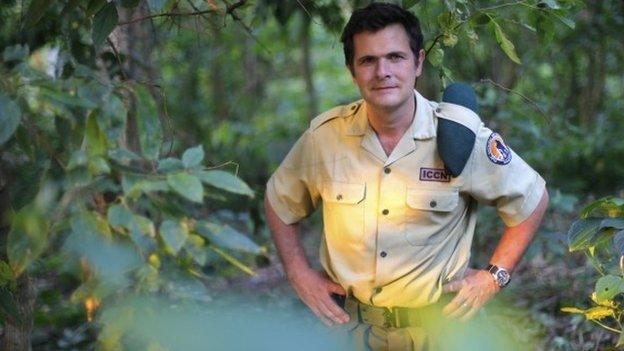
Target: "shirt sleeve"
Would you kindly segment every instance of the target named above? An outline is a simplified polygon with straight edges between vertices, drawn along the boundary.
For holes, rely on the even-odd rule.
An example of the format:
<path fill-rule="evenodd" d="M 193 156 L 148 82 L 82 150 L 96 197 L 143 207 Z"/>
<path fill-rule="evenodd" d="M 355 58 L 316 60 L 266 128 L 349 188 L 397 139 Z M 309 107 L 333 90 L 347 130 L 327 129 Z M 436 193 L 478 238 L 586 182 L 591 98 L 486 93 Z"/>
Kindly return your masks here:
<path fill-rule="evenodd" d="M 316 151 L 314 139 L 312 133 L 309 129 L 299 138 L 280 165 L 270 178 L 267 184 L 266 195 L 270 204 L 280 219 L 287 224 L 293 224 L 310 215 L 316 208 L 320 199 L 320 195 L 314 180 L 316 165 Z"/>
<path fill-rule="evenodd" d="M 470 173 L 466 183 L 471 196 L 480 202 L 495 206 L 500 216 L 508 227 L 514 226 L 519 224 L 529 217 L 537 206 L 545 189 L 545 180 L 510 148 L 504 142 L 500 135 L 493 132 L 482 124 L 477 133 L 475 145 L 469 164 Z"/>

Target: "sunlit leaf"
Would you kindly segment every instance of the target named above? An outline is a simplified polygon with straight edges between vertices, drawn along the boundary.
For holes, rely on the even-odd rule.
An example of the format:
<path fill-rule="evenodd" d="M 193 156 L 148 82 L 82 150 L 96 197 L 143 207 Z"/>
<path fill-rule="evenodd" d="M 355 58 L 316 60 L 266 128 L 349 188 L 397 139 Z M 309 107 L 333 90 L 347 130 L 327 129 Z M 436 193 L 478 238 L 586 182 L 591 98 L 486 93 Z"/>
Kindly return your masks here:
<path fill-rule="evenodd" d="M 228 172 L 217 170 L 212 170 L 206 171 L 202 170 L 200 171 L 194 171 L 193 174 L 197 176 L 201 181 L 212 186 L 231 192 L 244 195 L 251 197 L 254 197 L 254 193 L 248 185 L 239 178 Z"/>
<path fill-rule="evenodd" d="M 171 220 L 164 220 L 160 227 L 160 235 L 165 243 L 171 250 L 175 254 L 177 254 L 183 246 L 189 235 L 187 227 L 180 222 Z"/>
<path fill-rule="evenodd" d="M 201 164 L 204 158 L 204 151 L 202 145 L 197 146 L 192 148 L 187 149 L 183 155 L 182 160 L 184 167 L 189 168 L 195 167 Z"/>
<path fill-rule="evenodd" d="M 14 102 L 7 97 L 4 93 L 0 92 L 0 146 L 10 139 L 13 134 L 14 134 L 20 123 L 22 113 L 20 107 Z"/>
<path fill-rule="evenodd" d="M 167 175 L 167 182 L 175 192 L 187 199 L 194 202 L 199 203 L 203 203 L 203 187 L 199 179 L 195 176 L 184 172 L 172 174 Z"/>
<path fill-rule="evenodd" d="M 516 52 L 514 44 L 509 40 L 498 23 L 492 20 L 490 25 L 494 28 L 495 35 L 497 42 L 506 55 L 514 62 L 521 65 L 521 61 Z"/>
<path fill-rule="evenodd" d="M 578 308 L 572 307 L 564 307 L 560 309 L 562 312 L 580 314 L 584 314 L 585 312 L 586 311 Z"/>
<path fill-rule="evenodd" d="M 102 7 L 95 15 L 93 20 L 92 35 L 93 45 L 97 47 L 101 45 L 108 36 L 117 25 L 118 21 L 118 15 L 116 7 L 115 2 L 109 2 Z"/>
<path fill-rule="evenodd" d="M 612 308 L 604 306 L 598 306 L 587 309 L 585 312 L 584 310 L 585 317 L 589 320 L 599 320 L 603 319 L 607 317 L 613 317 L 614 315 L 614 311 Z"/>
<path fill-rule="evenodd" d="M 104 134 L 99 126 L 97 119 L 97 112 L 95 111 L 90 113 L 87 119 L 85 127 L 84 142 L 84 146 L 87 152 L 90 157 L 98 156 L 102 156 L 106 155 L 107 149 L 107 142 L 106 135 Z"/>
<path fill-rule="evenodd" d="M 601 304 L 606 301 L 611 300 L 617 295 L 624 292 L 624 280 L 622 277 L 611 275 L 606 275 L 597 280 L 596 285 L 595 284 L 596 301 Z"/>

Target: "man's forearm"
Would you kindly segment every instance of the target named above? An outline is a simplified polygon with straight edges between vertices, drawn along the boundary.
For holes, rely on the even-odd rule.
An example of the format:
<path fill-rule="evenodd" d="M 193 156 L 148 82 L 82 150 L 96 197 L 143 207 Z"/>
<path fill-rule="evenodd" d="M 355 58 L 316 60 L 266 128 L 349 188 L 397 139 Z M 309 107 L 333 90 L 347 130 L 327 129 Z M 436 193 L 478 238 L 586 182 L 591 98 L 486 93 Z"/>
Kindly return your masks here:
<path fill-rule="evenodd" d="M 549 200 L 548 194 L 545 189 L 537 207 L 529 217 L 521 223 L 516 226 L 506 228 L 490 260 L 490 263 L 508 270 L 512 271 L 520 260 L 531 242 L 541 222 L 543 216 L 547 208 Z"/>
<path fill-rule="evenodd" d="M 274 243 L 276 247 L 279 256 L 283 264 L 285 272 L 290 280 L 294 279 L 298 272 L 309 269 L 309 265 L 307 261 L 303 247 L 301 243 L 299 225 L 297 224 L 286 224 L 276 214 L 266 197 L 264 202 L 265 208 L 265 212 Z"/>

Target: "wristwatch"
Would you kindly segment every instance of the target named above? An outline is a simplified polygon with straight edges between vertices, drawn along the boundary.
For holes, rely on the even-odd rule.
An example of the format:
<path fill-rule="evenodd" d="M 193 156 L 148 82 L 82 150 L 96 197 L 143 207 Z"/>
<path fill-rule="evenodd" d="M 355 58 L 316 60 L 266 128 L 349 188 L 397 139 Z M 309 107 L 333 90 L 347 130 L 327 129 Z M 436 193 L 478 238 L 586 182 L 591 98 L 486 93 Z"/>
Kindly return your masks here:
<path fill-rule="evenodd" d="M 510 273 L 504 268 L 499 267 L 495 265 L 489 264 L 486 269 L 493 277 L 496 283 L 502 288 L 508 285 L 511 279 Z"/>

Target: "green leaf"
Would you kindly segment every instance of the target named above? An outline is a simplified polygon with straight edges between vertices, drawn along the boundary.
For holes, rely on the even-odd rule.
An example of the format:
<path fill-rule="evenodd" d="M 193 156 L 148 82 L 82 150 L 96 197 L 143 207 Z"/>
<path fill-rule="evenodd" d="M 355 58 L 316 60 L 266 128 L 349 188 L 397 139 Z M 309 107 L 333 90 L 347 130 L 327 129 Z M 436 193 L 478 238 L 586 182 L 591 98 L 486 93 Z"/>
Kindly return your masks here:
<path fill-rule="evenodd" d="M 252 198 L 254 197 L 254 193 L 248 185 L 236 176 L 228 172 L 217 170 L 206 171 L 202 170 L 191 172 L 203 182 L 212 186 L 231 192 L 248 196 Z"/>
<path fill-rule="evenodd" d="M 89 17 L 93 16 L 95 14 L 102 9 L 103 6 L 107 4 L 107 0 L 90 0 L 87 6 L 86 12 L 85 14 Z"/>
<path fill-rule="evenodd" d="M 437 45 L 431 49 L 426 57 L 430 64 L 434 67 L 440 67 L 443 61 L 444 55 L 444 50 L 438 45 Z"/>
<path fill-rule="evenodd" d="M 205 245 L 204 239 L 200 236 L 194 234 L 190 234 L 188 238 L 186 243 L 185 248 L 187 252 L 196 263 L 201 266 L 205 265 L 206 261 L 207 261 L 208 255 L 207 249 Z"/>
<path fill-rule="evenodd" d="M 167 175 L 167 182 L 172 189 L 177 193 L 187 199 L 194 202 L 201 203 L 203 202 L 203 187 L 200 181 L 197 177 L 190 174 L 183 172 L 179 172 L 181 173 L 176 173 Z"/>
<path fill-rule="evenodd" d="M 109 207 L 108 210 L 107 217 L 109 224 L 113 226 L 120 227 L 130 228 L 133 222 L 134 214 L 124 205 L 120 205 L 116 204 Z"/>
<path fill-rule="evenodd" d="M 169 220 L 164 220 L 160 227 L 160 235 L 164 242 L 173 253 L 173 254 L 177 254 L 183 246 L 189 235 L 187 226 L 180 222 Z"/>
<path fill-rule="evenodd" d="M 10 264 L 16 276 L 21 275 L 30 265 L 35 260 L 44 252 L 48 245 L 48 240 L 49 222 L 41 212 L 33 205 L 27 205 L 14 215 L 11 221 L 11 227 L 7 241 L 7 252 Z"/>
<path fill-rule="evenodd" d="M 5 286 L 14 279 L 14 276 L 13 271 L 8 263 L 4 261 L 0 260 L 0 287 Z"/>
<path fill-rule="evenodd" d="M 90 157 L 101 156 L 105 156 L 107 149 L 107 139 L 105 134 L 101 130 L 98 123 L 97 118 L 97 112 L 93 111 L 88 117 L 86 122 L 84 138 L 83 144 L 87 152 Z"/>
<path fill-rule="evenodd" d="M 97 47 L 101 45 L 117 25 L 118 21 L 118 15 L 116 7 L 114 2 L 109 2 L 102 7 L 95 15 L 93 20 L 92 35 L 93 45 Z"/>
<path fill-rule="evenodd" d="M 215 252 L 224 259 L 237 268 L 246 273 L 253 276 L 255 274 L 251 268 L 233 256 L 213 245 L 209 245 L 209 248 Z"/>
<path fill-rule="evenodd" d="M 91 158 L 88 163 L 88 169 L 90 173 L 94 176 L 105 174 L 109 174 L 111 171 L 110 167 L 107 162 L 103 157 L 99 156 L 94 156 L 96 157 Z"/>
<path fill-rule="evenodd" d="M 133 161 L 137 161 L 141 158 L 133 152 L 124 148 L 119 148 L 117 149 L 108 150 L 108 157 L 114 161 L 122 165 L 129 165 Z"/>
<path fill-rule="evenodd" d="M 166 158 L 164 159 L 158 160 L 158 166 L 157 168 L 158 172 L 164 173 L 168 173 L 174 171 L 180 171 L 184 169 L 184 163 L 180 160 L 176 158 Z"/>
<path fill-rule="evenodd" d="M 46 0 L 32 0 L 27 10 L 25 17 L 25 26 L 29 29 L 39 22 L 44 15 L 47 10 L 53 2 Z"/>
<path fill-rule="evenodd" d="M 184 153 L 182 159 L 185 168 L 191 168 L 200 165 L 203 160 L 205 155 L 202 145 L 197 146 L 192 148 L 187 149 Z"/>
<path fill-rule="evenodd" d="M 87 165 L 88 161 L 88 157 L 86 152 L 83 150 L 77 150 L 72 153 L 72 154 L 69 161 L 67 166 L 67 170 L 72 170 L 78 167 Z"/>
<path fill-rule="evenodd" d="M 263 249 L 245 235 L 225 224 L 218 224 L 205 221 L 198 221 L 196 228 L 197 232 L 212 243 L 220 247 L 233 250 L 251 253 L 255 254 L 259 254 L 263 252 Z"/>
<path fill-rule="evenodd" d="M 597 217 L 617 217 L 624 216 L 624 199 L 612 197 L 606 197 L 593 202 L 584 208 L 581 212 L 580 218 Z"/>
<path fill-rule="evenodd" d="M 509 40 L 498 23 L 492 19 L 491 24 L 494 30 L 497 42 L 501 48 L 510 59 L 517 64 L 521 64 L 521 61 L 518 56 L 516 52 L 514 44 Z"/>
<path fill-rule="evenodd" d="M 29 49 L 28 45 L 16 44 L 18 45 L 8 46 L 3 50 L 3 60 L 7 62 L 12 61 L 23 61 L 28 57 L 29 53 Z"/>
<path fill-rule="evenodd" d="M 403 0 L 402 3 L 402 7 L 405 9 L 409 9 L 417 4 L 420 0 Z"/>
<path fill-rule="evenodd" d="M 598 234 L 605 229 L 624 229 L 624 218 L 608 218 L 604 219 L 600 218 L 587 218 L 585 219 L 579 219 L 573 223 L 567 235 L 568 239 L 569 249 L 571 252 L 585 249 L 591 246 L 595 243 Z"/>
<path fill-rule="evenodd" d="M 129 175 L 127 174 L 122 177 L 122 188 L 125 195 L 133 199 L 137 199 L 142 194 L 146 194 L 154 192 L 166 192 L 171 190 L 169 186 L 166 181 L 146 179 L 145 177 Z"/>
<path fill-rule="evenodd" d="M 621 230 L 616 233 L 615 234 L 613 238 L 613 247 L 620 256 L 624 256 L 624 230 Z"/>
<path fill-rule="evenodd" d="M 21 110 L 17 104 L 8 98 L 4 93 L 0 92 L 0 146 L 10 139 L 17 129 L 20 123 L 22 114 Z"/>
<path fill-rule="evenodd" d="M 613 275 L 606 275 L 597 280 L 595 285 L 596 301 L 597 303 L 602 304 L 613 299 L 617 295 L 624 292 L 624 279 L 621 277 Z"/>
<path fill-rule="evenodd" d="M 155 101 L 147 89 L 143 86 L 136 87 L 137 109 L 137 125 L 139 133 L 139 140 L 142 152 L 145 157 L 151 160 L 157 160 L 163 140 L 163 136 L 162 131 L 158 117 L 158 112 Z"/>

